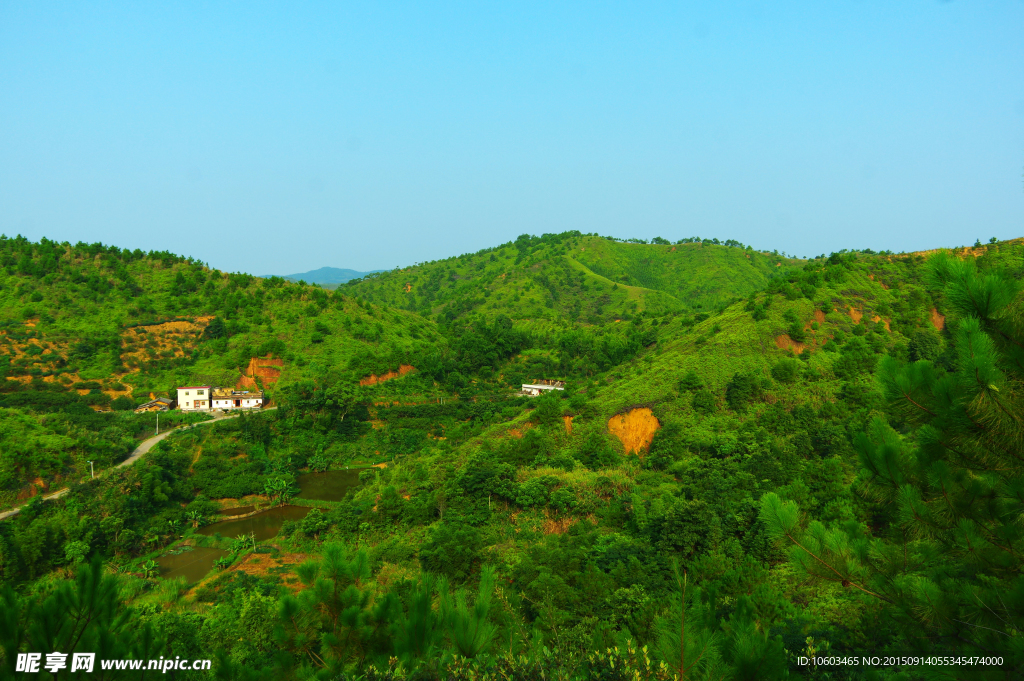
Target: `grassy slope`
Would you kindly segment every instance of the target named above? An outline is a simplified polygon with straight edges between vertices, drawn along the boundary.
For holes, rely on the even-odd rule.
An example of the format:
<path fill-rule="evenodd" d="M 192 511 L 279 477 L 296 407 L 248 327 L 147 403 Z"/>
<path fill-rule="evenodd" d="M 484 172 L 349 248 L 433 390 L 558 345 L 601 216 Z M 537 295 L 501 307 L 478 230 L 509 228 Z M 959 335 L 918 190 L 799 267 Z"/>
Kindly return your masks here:
<path fill-rule="evenodd" d="M 664 245 L 620 243 L 598 238 L 582 239 L 578 249 L 573 250 L 571 257 L 595 273 L 615 282 L 665 292 L 695 309 L 711 309 L 762 288 L 777 272 L 778 267 L 796 262 L 790 259 L 770 256 L 755 251 L 703 243 Z"/>
<path fill-rule="evenodd" d="M 41 278 L 0 271 L 0 354 L 10 358 L 9 376 L 24 381 L 36 376 L 47 382 L 89 380 L 124 383 L 129 393 L 162 391 L 192 375 L 213 376 L 224 383 L 234 383 L 249 360 L 268 341 L 281 340 L 286 360 L 282 382 L 297 380 L 305 374 L 304 367 L 319 362 L 366 372 L 385 370 L 402 358 L 412 357 L 439 339 L 433 323 L 400 310 L 382 310 L 370 305 L 360 306 L 348 297 L 308 286 L 230 275 L 187 262 L 167 263 L 147 257 L 127 264 L 123 282 L 114 276 L 112 266 L 68 248 L 60 255 L 58 272 Z M 227 320 L 229 340 L 203 339 L 202 330 L 214 316 Z M 185 291 L 175 281 L 184 276 Z M 107 389 L 113 397 L 125 392 Z M 104 283 L 90 289 L 89 281 Z"/>
<path fill-rule="evenodd" d="M 646 245 L 614 242 L 595 236 L 553 235 L 389 272 L 347 285 L 343 290 L 372 301 L 416 311 L 423 315 L 457 319 L 473 312 L 488 316 L 503 314 L 517 320 L 543 320 L 597 324 L 629 318 L 642 311 L 657 314 L 688 309 L 710 309 L 761 288 L 775 273 L 776 263 L 790 261 L 740 249 L 708 244 Z"/>

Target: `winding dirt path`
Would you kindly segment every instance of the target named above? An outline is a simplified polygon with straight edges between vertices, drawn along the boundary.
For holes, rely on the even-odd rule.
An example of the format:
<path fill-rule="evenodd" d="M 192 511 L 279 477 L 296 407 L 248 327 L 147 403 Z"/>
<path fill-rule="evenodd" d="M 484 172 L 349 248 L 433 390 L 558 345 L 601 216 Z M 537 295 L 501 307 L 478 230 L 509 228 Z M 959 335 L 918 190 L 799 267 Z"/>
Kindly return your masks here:
<path fill-rule="evenodd" d="M 113 469 L 130 466 L 151 450 L 154 446 L 174 432 L 182 428 L 182 426 L 178 426 L 151 437 L 141 442 L 125 460 L 108 469 L 101 471 L 100 476 Z M 211 420 L 192 424 L 186 427 L 194 427 L 236 418 L 239 414 L 214 416 Z M 0 513 L 0 521 L 16 516 L 27 503 Z M 44 501 L 58 499 L 67 494 L 70 488 L 65 488 L 43 496 Z M 275 410 L 277 407 L 270 407 L 263 411 Z"/>

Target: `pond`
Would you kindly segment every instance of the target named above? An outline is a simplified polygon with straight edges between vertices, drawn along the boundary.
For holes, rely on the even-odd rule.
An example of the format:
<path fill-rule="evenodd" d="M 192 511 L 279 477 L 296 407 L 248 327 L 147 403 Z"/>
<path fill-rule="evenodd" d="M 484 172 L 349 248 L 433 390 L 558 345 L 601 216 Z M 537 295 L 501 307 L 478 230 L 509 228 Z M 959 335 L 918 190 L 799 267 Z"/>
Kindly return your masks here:
<path fill-rule="evenodd" d="M 324 472 L 303 474 L 298 476 L 296 481 L 300 491 L 296 498 L 312 500 L 337 501 L 342 501 L 348 490 L 359 485 L 359 472 L 365 468 L 353 468 L 346 470 L 336 470 Z"/>
<path fill-rule="evenodd" d="M 184 576 L 190 584 L 200 581 L 211 569 L 218 559 L 229 554 L 224 550 L 215 548 L 198 547 L 175 555 L 165 555 L 156 559 L 159 569 L 160 576 L 166 579 L 173 579 Z"/>
<path fill-rule="evenodd" d="M 211 536 L 217 533 L 224 537 L 233 538 L 254 533 L 257 541 L 263 541 L 275 537 L 278 533 L 285 520 L 301 520 L 311 509 L 307 507 L 286 505 L 276 507 L 251 516 L 234 520 L 227 520 L 215 523 L 200 528 L 196 531 L 201 535 Z"/>

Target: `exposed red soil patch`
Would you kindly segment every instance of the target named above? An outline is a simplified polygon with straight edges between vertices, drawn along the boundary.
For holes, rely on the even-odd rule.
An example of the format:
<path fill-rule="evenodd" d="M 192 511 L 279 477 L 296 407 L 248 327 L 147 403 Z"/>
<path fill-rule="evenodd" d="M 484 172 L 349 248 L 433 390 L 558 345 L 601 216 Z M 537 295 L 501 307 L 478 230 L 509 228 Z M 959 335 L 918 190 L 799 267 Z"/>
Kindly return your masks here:
<path fill-rule="evenodd" d="M 272 558 L 270 553 L 251 553 L 240 563 L 234 566 L 229 570 L 240 572 L 259 577 L 266 577 L 271 574 L 269 569 L 280 567 L 284 565 L 292 565 L 297 566 L 303 563 L 307 558 L 306 554 L 283 553 L 277 558 Z M 285 579 L 285 585 L 295 594 L 303 588 L 301 582 L 297 580 L 289 584 L 289 580 Z M 283 577 L 287 573 L 278 573 Z"/>
<path fill-rule="evenodd" d="M 524 423 L 521 427 L 517 428 L 513 428 L 508 431 L 509 435 L 517 439 L 522 438 L 525 432 L 530 429 L 534 427 L 532 423 Z"/>
<path fill-rule="evenodd" d="M 932 308 L 930 315 L 930 320 L 933 326 L 938 330 L 943 330 L 945 326 L 945 316 L 939 313 L 936 308 Z"/>
<path fill-rule="evenodd" d="M 210 315 L 197 317 L 192 321 L 174 321 L 151 325 L 134 327 L 126 330 L 121 334 L 123 345 L 121 356 L 127 366 L 133 368 L 145 362 L 159 358 L 184 357 L 196 347 L 203 331 L 214 317 Z"/>
<path fill-rule="evenodd" d="M 572 426 L 573 416 L 565 415 L 563 418 L 566 433 L 571 435 L 572 431 Z"/>
<path fill-rule="evenodd" d="M 854 323 L 859 324 L 863 318 L 863 314 L 861 310 L 857 310 L 851 306 L 849 309 L 849 315 Z"/>
<path fill-rule="evenodd" d="M 564 534 L 570 527 L 578 522 L 577 518 L 569 517 L 563 518 L 549 518 L 545 520 L 542 528 L 545 535 L 555 534 L 560 535 Z"/>
<path fill-rule="evenodd" d="M 891 332 L 890 320 L 884 319 L 877 315 L 875 315 L 872 319 L 873 322 L 877 323 L 880 321 L 883 323 L 887 331 Z"/>
<path fill-rule="evenodd" d="M 364 386 L 371 385 L 375 385 L 381 382 L 394 379 L 407 374 L 416 369 L 411 365 L 400 365 L 398 372 L 390 371 L 379 376 L 373 374 L 359 381 L 359 385 Z"/>
<path fill-rule="evenodd" d="M 28 499 L 40 494 L 47 494 L 51 489 L 51 484 L 58 488 L 60 487 L 63 476 L 58 475 L 51 481 L 47 481 L 40 477 L 38 477 L 30 483 L 24 486 L 17 495 L 17 500 L 23 500 Z"/>
<path fill-rule="evenodd" d="M 626 454 L 633 452 L 639 453 L 646 452 L 655 434 L 662 426 L 649 408 L 644 407 L 631 410 L 627 413 L 613 416 L 608 422 L 608 430 L 622 442 Z"/>
<path fill-rule="evenodd" d="M 825 321 L 826 317 L 825 312 L 821 310 L 814 310 L 814 320 L 820 323 Z"/>
<path fill-rule="evenodd" d="M 236 383 L 236 388 L 258 388 L 259 382 L 255 379 L 259 378 L 265 384 L 272 384 L 277 382 L 285 362 L 281 359 L 275 359 L 269 356 L 263 357 L 252 357 L 246 369 L 245 373 Z"/>
<path fill-rule="evenodd" d="M 412 288 L 412 284 L 407 282 L 404 287 L 406 292 L 411 292 Z"/>
<path fill-rule="evenodd" d="M 794 353 L 799 354 L 807 347 L 804 343 L 799 343 L 791 339 L 788 334 L 783 334 L 776 337 L 775 340 L 776 346 L 780 349 L 787 349 L 792 350 Z"/>

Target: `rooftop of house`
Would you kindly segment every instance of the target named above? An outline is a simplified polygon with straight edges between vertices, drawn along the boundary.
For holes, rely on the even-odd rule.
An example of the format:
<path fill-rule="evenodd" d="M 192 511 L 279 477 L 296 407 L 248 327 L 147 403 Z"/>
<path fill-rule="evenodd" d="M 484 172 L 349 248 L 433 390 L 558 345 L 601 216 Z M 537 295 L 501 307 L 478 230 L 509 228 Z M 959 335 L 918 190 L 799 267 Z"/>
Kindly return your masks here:
<path fill-rule="evenodd" d="M 255 399 L 263 397 L 263 391 L 236 390 L 229 388 L 215 388 L 212 395 L 214 399 Z"/>
<path fill-rule="evenodd" d="M 140 407 L 144 406 L 153 405 L 158 403 L 162 404 L 167 405 L 173 404 L 175 400 L 170 398 L 162 397 L 148 401 L 141 405 L 139 405 Z"/>

